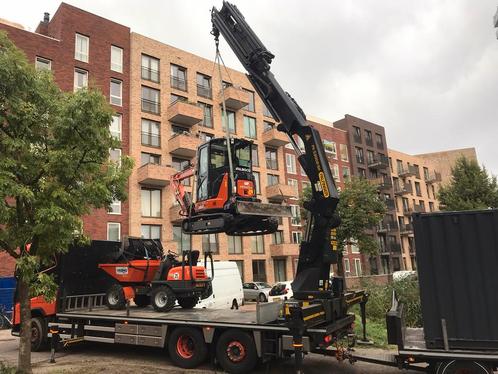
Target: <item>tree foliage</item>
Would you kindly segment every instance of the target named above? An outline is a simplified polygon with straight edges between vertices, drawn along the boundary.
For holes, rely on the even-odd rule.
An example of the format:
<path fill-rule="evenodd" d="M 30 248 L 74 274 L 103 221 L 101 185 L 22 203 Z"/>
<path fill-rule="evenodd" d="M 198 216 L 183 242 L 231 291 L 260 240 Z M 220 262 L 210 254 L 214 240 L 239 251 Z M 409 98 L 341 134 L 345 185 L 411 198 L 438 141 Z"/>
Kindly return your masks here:
<path fill-rule="evenodd" d="M 339 248 L 342 249 L 348 244 L 355 243 L 359 246 L 361 253 L 372 254 L 378 253 L 379 245 L 372 235 L 368 234 L 367 230 L 372 228 L 380 222 L 386 213 L 386 204 L 380 199 L 376 188 L 364 179 L 354 177 L 345 183 L 345 187 L 340 193 L 340 201 L 337 210 L 342 222 L 337 229 L 337 235 Z M 304 189 L 300 202 L 302 208 L 303 202 L 311 199 L 311 188 Z"/>
<path fill-rule="evenodd" d="M 481 167 L 475 160 L 468 159 L 462 156 L 456 162 L 452 170 L 452 178 L 449 184 L 440 188 L 438 196 L 442 210 L 450 210 L 455 211 L 477 209 L 498 208 L 498 186 L 496 177 L 489 175 L 485 167 Z"/>
<path fill-rule="evenodd" d="M 126 182 L 132 167 L 132 160 L 124 156 L 119 162 L 109 161 L 109 150 L 120 146 L 118 141 L 112 137 L 109 128 L 112 118 L 112 110 L 103 95 L 96 90 L 80 90 L 74 93 L 64 93 L 56 86 L 50 73 L 36 71 L 22 52 L 17 49 L 4 33 L 0 33 L 0 249 L 16 258 L 19 287 L 27 287 L 27 292 L 19 292 L 27 297 L 31 293 L 42 293 L 48 298 L 54 295 L 55 287 L 48 274 L 39 272 L 40 268 L 49 265 L 55 254 L 65 251 L 74 240 L 83 240 L 81 216 L 90 213 L 93 208 L 107 208 L 114 199 L 126 199 Z M 29 304 L 28 300 L 21 300 L 21 315 L 30 316 L 25 311 Z M 22 333 L 24 338 L 31 334 L 24 328 Z M 29 367 L 20 367 L 21 371 L 30 371 Z"/>

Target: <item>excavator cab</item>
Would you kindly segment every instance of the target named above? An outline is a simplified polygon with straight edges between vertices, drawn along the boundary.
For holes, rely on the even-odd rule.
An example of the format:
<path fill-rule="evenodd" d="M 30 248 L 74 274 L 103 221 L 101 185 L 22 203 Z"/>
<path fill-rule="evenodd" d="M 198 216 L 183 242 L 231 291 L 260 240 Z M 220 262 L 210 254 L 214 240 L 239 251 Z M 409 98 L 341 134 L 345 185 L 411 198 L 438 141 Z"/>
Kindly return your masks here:
<path fill-rule="evenodd" d="M 256 197 L 256 181 L 252 171 L 252 142 L 244 139 L 230 138 L 230 149 L 227 148 L 227 138 L 214 138 L 198 147 L 196 169 L 180 172 L 173 176 L 171 184 L 181 208 L 180 214 L 186 217 L 182 223 L 183 233 L 194 234 L 227 233 L 227 235 L 242 236 L 270 234 L 276 231 L 278 226 L 278 217 L 290 217 L 290 207 L 274 204 L 263 203 Z M 192 202 L 189 196 L 183 189 L 181 181 L 193 175 L 196 177 L 195 202 Z M 230 166 L 230 155 L 232 165 Z"/>

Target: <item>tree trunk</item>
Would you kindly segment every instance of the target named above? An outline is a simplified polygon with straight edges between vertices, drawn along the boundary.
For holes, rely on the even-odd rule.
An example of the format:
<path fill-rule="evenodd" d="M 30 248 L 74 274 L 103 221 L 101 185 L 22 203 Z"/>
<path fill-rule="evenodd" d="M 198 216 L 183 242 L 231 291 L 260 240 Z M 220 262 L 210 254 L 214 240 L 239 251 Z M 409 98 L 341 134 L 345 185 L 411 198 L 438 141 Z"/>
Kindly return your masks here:
<path fill-rule="evenodd" d="M 18 370 L 20 373 L 27 374 L 32 372 L 31 367 L 31 305 L 30 301 L 29 288 L 28 284 L 19 277 L 18 280 L 18 294 L 20 306 L 20 317 L 21 325 L 19 346 L 18 365 Z"/>

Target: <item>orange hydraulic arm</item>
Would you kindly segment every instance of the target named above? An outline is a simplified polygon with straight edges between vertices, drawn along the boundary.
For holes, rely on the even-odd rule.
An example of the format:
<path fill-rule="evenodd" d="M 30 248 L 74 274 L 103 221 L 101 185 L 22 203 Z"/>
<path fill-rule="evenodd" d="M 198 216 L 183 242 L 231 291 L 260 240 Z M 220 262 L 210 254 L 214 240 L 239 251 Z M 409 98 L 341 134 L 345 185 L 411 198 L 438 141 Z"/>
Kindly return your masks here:
<path fill-rule="evenodd" d="M 182 171 L 175 173 L 171 178 L 171 185 L 174 191 L 175 197 L 181 208 L 180 215 L 185 216 L 189 216 L 189 211 L 193 209 L 193 203 L 191 198 L 187 191 L 186 192 L 184 186 L 181 182 L 195 175 L 195 169 L 192 165 L 190 167 Z"/>

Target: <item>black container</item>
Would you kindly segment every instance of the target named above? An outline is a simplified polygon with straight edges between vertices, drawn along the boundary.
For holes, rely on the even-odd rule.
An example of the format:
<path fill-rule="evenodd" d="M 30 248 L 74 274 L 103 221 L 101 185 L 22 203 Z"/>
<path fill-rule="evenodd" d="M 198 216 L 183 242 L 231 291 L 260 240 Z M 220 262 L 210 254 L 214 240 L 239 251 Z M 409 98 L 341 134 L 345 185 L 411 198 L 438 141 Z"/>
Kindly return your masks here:
<path fill-rule="evenodd" d="M 428 348 L 445 348 L 444 329 L 445 323 L 448 348 L 459 349 L 498 349 L 498 210 L 484 210 L 482 211 L 446 212 L 423 214 L 415 214 L 413 218 L 422 309 L 425 339 Z"/>

